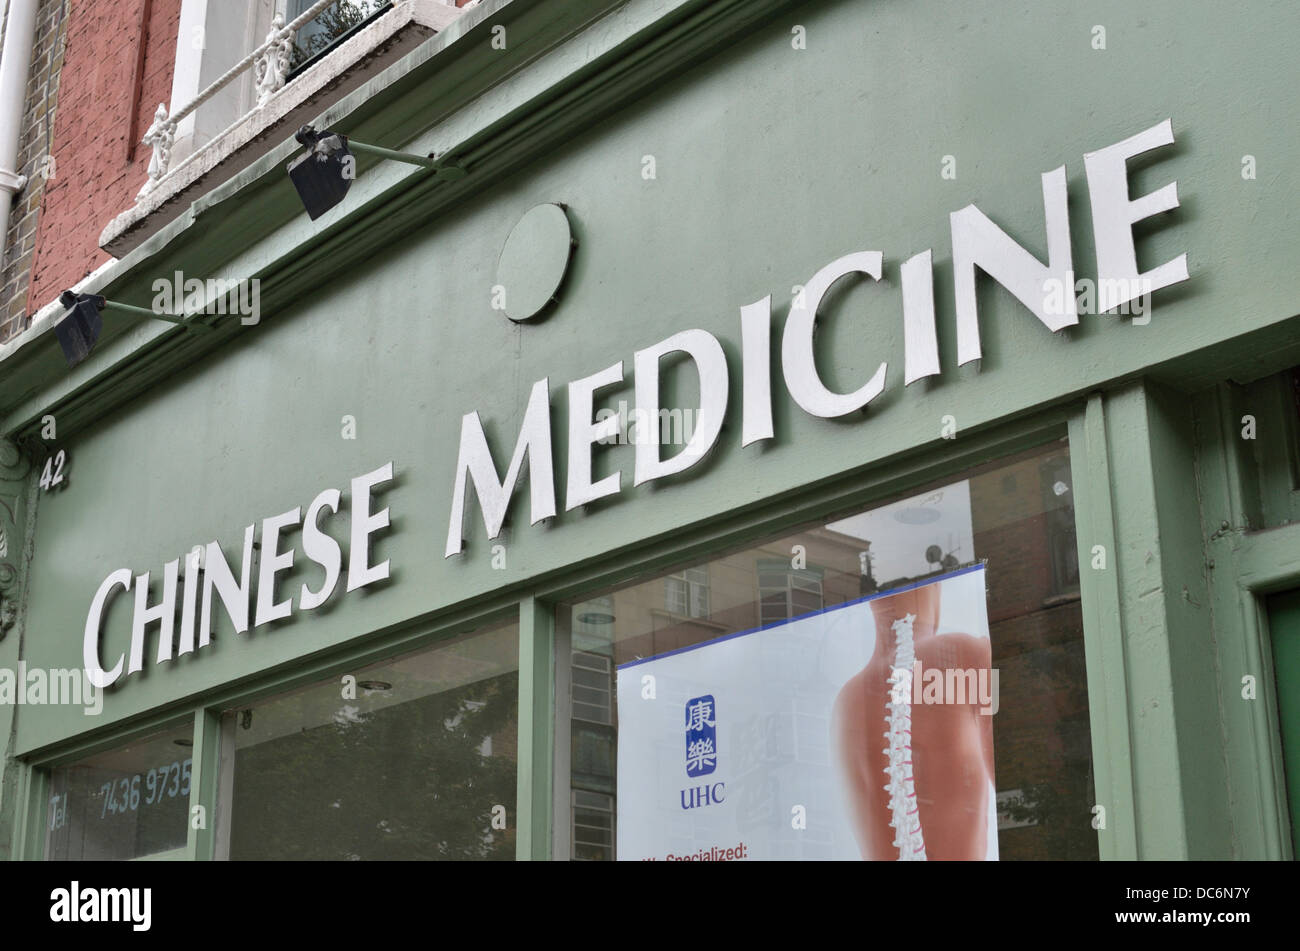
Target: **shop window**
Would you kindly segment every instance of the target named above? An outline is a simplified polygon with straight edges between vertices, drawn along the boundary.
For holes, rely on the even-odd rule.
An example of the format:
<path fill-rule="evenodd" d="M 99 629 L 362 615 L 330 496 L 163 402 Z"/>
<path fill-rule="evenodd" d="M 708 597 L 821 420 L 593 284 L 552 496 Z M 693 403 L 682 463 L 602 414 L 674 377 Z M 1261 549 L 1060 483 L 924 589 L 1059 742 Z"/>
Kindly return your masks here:
<path fill-rule="evenodd" d="M 133 743 L 51 770 L 45 857 L 52 860 L 123 860 L 159 854 L 186 846 L 192 767 L 192 732 L 187 728 L 159 733 Z"/>
<path fill-rule="evenodd" d="M 1287 428 L 1289 435 L 1290 460 L 1293 490 L 1300 490 L 1300 366 L 1290 370 L 1286 375 L 1288 379 L 1291 400 L 1288 409 L 1288 413 L 1290 424 Z"/>
<path fill-rule="evenodd" d="M 672 575 L 665 579 L 665 607 L 668 612 L 686 617 L 703 618 L 709 616 L 709 585 L 707 567 L 694 567 Z"/>
<path fill-rule="evenodd" d="M 518 627 L 509 624 L 399 657 L 227 713 L 222 720 L 222 787 L 219 792 L 218 855 L 234 859 L 368 860 L 514 859 L 515 850 L 518 717 Z"/>
<path fill-rule="evenodd" d="M 558 637 L 572 639 L 571 855 L 584 858 L 895 859 L 915 845 L 926 858 L 1097 859 L 1097 833 L 1092 827 L 1092 753 L 1075 535 L 1068 448 L 1056 443 L 995 461 L 894 501 L 810 525 L 801 531 L 615 590 L 607 625 L 574 637 L 577 602 L 557 606 Z M 920 676 L 904 715 L 891 712 L 898 669 Z M 612 701 L 607 724 L 579 705 L 578 685 Z M 889 823 L 913 804 L 920 819 L 916 837 L 898 835 Z M 697 582 L 708 594 L 686 611 Z M 668 613 L 659 610 L 659 592 L 667 590 Z M 916 774 L 902 755 L 912 748 Z"/>

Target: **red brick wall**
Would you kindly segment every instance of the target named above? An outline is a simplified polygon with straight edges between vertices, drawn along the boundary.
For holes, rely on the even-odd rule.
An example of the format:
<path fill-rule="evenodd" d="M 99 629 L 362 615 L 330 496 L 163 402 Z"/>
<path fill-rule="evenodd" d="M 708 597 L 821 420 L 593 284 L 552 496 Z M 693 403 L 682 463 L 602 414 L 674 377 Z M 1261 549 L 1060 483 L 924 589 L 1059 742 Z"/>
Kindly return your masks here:
<path fill-rule="evenodd" d="M 146 36 L 140 37 L 139 23 L 145 0 L 95 0 L 70 4 L 54 134 L 55 176 L 46 184 L 40 210 L 27 309 L 31 314 L 111 258 L 97 246 L 100 233 L 112 218 L 130 206 L 146 178 L 151 149 L 138 146 L 129 162 L 131 113 L 137 93 L 132 84 L 141 40 L 146 43 L 136 137 L 143 135 L 159 102 L 170 102 L 181 0 L 153 0 Z"/>
<path fill-rule="evenodd" d="M 15 170 L 27 178 L 27 185 L 13 199 L 7 232 L 3 237 L 4 255 L 0 276 L 0 343 L 20 332 L 26 327 L 29 278 L 37 234 L 39 211 L 46 181 L 56 171 L 47 158 L 53 135 L 52 123 L 57 111 L 58 85 L 63 57 L 63 42 L 66 19 L 64 14 L 65 0 L 43 0 L 38 7 L 32 57 L 26 90 L 19 149 Z"/>

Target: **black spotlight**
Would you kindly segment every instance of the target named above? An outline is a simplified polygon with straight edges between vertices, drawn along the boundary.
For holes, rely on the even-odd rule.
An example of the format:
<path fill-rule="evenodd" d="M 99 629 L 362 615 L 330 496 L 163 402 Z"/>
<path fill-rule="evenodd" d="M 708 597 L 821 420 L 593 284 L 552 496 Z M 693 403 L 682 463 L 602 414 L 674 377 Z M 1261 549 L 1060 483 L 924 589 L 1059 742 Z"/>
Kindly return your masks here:
<path fill-rule="evenodd" d="M 453 180 L 464 176 L 464 170 L 458 166 L 426 156 L 400 152 L 351 140 L 343 134 L 331 131 L 318 131 L 306 124 L 295 135 L 296 140 L 306 148 L 307 152 L 290 162 L 287 167 L 290 178 L 310 218 L 314 221 L 344 200 L 356 175 L 356 161 L 353 153 L 370 155 L 434 170 L 440 180 Z"/>
<path fill-rule="evenodd" d="M 74 367 L 86 358 L 97 341 L 102 329 L 102 320 L 100 312 L 106 304 L 106 299 L 100 296 L 87 294 L 77 294 L 71 291 L 65 291 L 60 296 L 60 302 L 67 312 L 55 329 L 56 335 L 69 367 Z"/>
<path fill-rule="evenodd" d="M 309 126 L 303 126 L 296 135 L 296 139 L 309 150 L 288 165 L 289 176 L 310 218 L 315 220 L 337 205 L 346 197 L 355 174 L 355 159 L 349 148 L 346 136 L 334 133 L 318 133 Z"/>
<path fill-rule="evenodd" d="M 102 313 L 106 308 L 184 326 L 188 330 L 195 329 L 207 332 L 213 329 L 207 325 L 181 316 L 154 312 L 145 308 L 109 301 L 103 295 L 81 294 L 66 289 L 60 296 L 59 301 L 66 311 L 64 317 L 55 327 L 56 336 L 62 349 L 69 368 L 74 367 L 87 357 L 95 345 L 102 331 Z"/>

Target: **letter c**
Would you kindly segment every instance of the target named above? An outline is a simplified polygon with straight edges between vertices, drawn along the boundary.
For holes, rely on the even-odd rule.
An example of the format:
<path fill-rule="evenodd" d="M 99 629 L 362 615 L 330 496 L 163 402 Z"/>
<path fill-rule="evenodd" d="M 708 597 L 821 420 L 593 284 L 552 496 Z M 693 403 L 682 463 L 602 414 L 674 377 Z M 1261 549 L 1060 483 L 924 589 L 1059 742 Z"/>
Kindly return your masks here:
<path fill-rule="evenodd" d="M 787 388 L 794 401 L 809 415 L 824 418 L 839 417 L 862 408 L 883 391 L 888 364 L 882 362 L 866 385 L 851 393 L 839 394 L 828 389 L 819 376 L 814 361 L 813 333 L 819 307 L 823 298 L 836 281 L 852 273 L 864 273 L 879 282 L 882 271 L 882 254 L 876 250 L 850 254 L 833 261 L 815 274 L 805 285 L 802 302 L 798 301 L 791 307 L 782 336 L 782 368 Z"/>
<path fill-rule="evenodd" d="M 125 658 L 123 653 L 110 671 L 104 671 L 100 664 L 99 649 L 103 613 L 114 588 L 120 585 L 124 591 L 130 589 L 133 579 L 130 569 L 119 569 L 108 576 L 100 586 L 92 600 L 85 628 L 83 647 L 83 660 L 89 681 L 98 689 L 106 688 L 116 681 L 121 674 Z"/>
<path fill-rule="evenodd" d="M 721 782 L 714 784 L 711 790 L 711 795 L 714 803 L 721 803 L 725 800 L 721 790 L 725 789 L 725 784 Z"/>

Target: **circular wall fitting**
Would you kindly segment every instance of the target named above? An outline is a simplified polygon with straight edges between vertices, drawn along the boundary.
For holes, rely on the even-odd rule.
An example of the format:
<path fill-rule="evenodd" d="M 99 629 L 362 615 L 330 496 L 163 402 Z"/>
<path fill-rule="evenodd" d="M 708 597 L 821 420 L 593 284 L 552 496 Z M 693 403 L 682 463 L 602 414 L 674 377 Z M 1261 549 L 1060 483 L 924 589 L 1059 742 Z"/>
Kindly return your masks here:
<path fill-rule="evenodd" d="M 498 260 L 496 283 L 503 293 L 502 310 L 513 321 L 526 321 L 542 315 L 554 301 L 568 269 L 575 243 L 564 205 L 547 203 L 535 206 L 525 213 L 509 234 Z"/>

